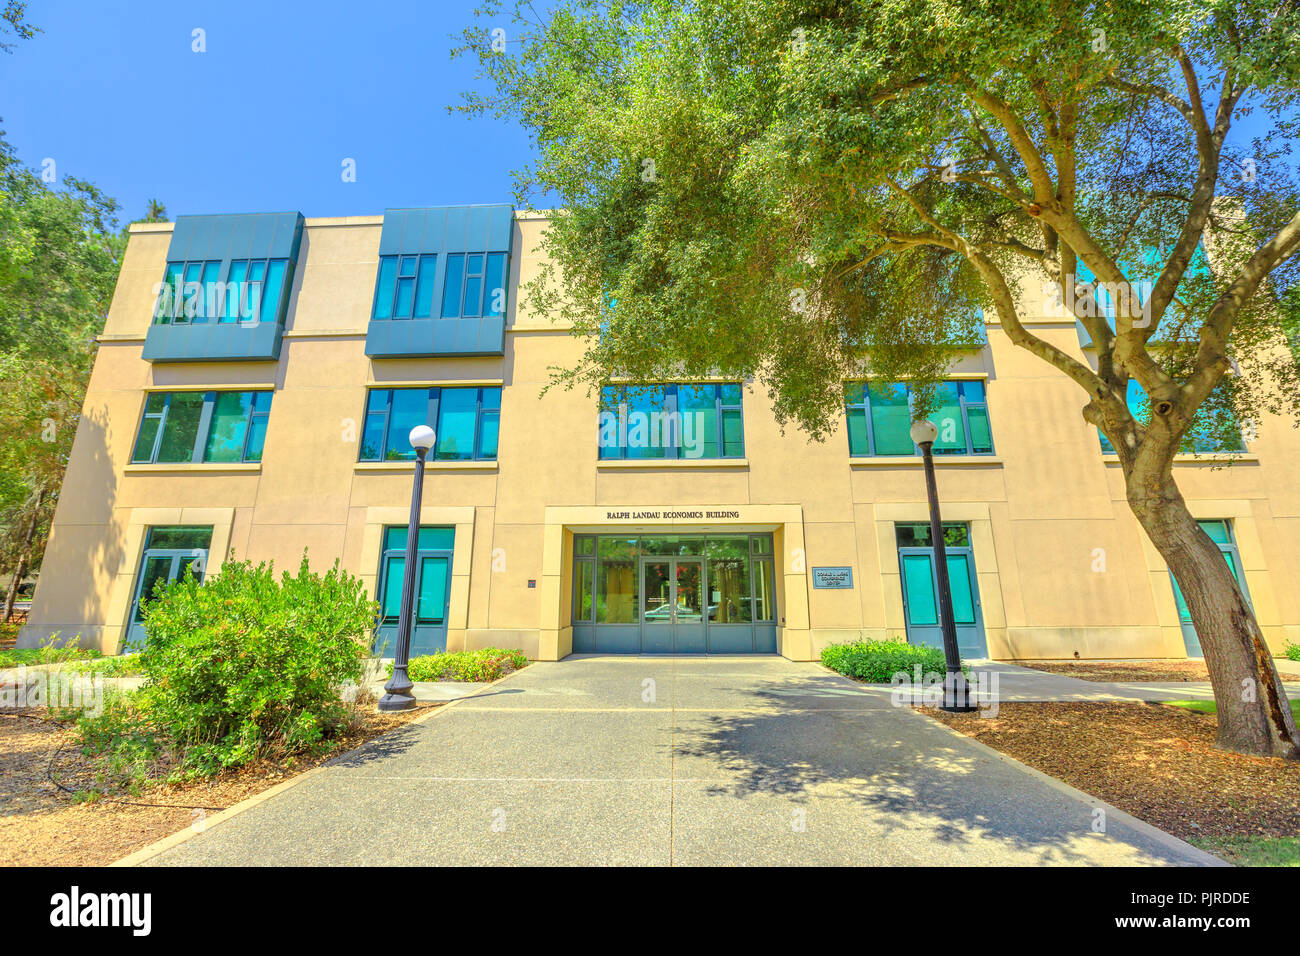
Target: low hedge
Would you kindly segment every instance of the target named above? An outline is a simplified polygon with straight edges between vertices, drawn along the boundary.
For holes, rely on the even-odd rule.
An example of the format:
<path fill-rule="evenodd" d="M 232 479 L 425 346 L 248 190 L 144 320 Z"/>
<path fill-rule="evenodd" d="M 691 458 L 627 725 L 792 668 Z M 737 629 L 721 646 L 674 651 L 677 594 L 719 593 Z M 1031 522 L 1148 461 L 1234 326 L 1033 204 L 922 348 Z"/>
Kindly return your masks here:
<path fill-rule="evenodd" d="M 473 651 L 447 652 L 411 658 L 408 664 L 408 675 L 412 681 L 438 681 L 487 682 L 496 680 L 526 666 L 529 660 L 521 651 L 496 648 L 487 648 Z M 392 661 L 387 664 L 387 674 L 392 675 Z"/>
<path fill-rule="evenodd" d="M 853 642 L 830 645 L 822 650 L 821 662 L 829 668 L 847 676 L 868 683 L 891 683 L 898 673 L 900 682 L 911 683 L 915 675 L 915 667 L 919 664 L 922 669 L 922 680 L 943 680 L 946 673 L 946 662 L 944 652 L 937 648 L 909 644 L 900 640 L 861 640 Z"/>

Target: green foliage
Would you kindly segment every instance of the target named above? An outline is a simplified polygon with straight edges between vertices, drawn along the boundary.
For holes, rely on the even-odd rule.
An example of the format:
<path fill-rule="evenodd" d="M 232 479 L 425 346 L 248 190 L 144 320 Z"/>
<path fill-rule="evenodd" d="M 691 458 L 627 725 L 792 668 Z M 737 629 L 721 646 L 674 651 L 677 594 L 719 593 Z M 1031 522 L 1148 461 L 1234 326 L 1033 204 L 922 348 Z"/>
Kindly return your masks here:
<path fill-rule="evenodd" d="M 138 676 L 144 673 L 138 652 L 123 655 L 107 656 L 96 656 L 88 660 L 82 659 L 74 660 L 63 668 L 64 672 L 77 674 L 98 675 L 106 677 L 115 677 Z"/>
<path fill-rule="evenodd" d="M 1292 643 L 1288 642 L 1285 652 L 1286 659 L 1287 658 L 1294 661 L 1300 661 L 1300 644 Z"/>
<path fill-rule="evenodd" d="M 125 246 L 125 233 L 116 227 L 116 202 L 88 182 L 64 175 L 61 185 L 48 184 L 40 173 L 22 165 L 0 130 L 0 381 L 4 381 L 5 399 L 0 405 L 0 572 L 38 568 L 80 416 L 85 390 L 96 351 L 95 336 L 103 329 Z M 11 3 L 5 13 L 16 11 L 12 24 L 22 37 L 22 4 Z"/>
<path fill-rule="evenodd" d="M 175 759 L 171 740 L 159 728 L 146 706 L 147 697 L 139 692 L 119 693 L 105 693 L 102 710 L 96 715 L 81 714 L 76 716 L 75 728 L 84 755 L 100 758 L 95 779 L 88 790 L 91 795 L 124 786 L 130 790 L 137 790 L 150 778 L 163 775 Z"/>
<path fill-rule="evenodd" d="M 40 647 L 0 651 L 0 667 L 30 666 L 78 661 L 89 661 L 101 658 L 100 652 L 94 649 L 80 647 L 80 635 L 60 646 L 56 646 L 52 638 Z"/>
<path fill-rule="evenodd" d="M 496 680 L 526 666 L 529 661 L 522 651 L 496 648 L 486 648 L 473 651 L 447 652 L 412 658 L 408 663 L 408 676 L 414 681 L 438 681 L 487 682 Z M 388 662 L 387 670 L 390 677 L 392 672 L 392 663 Z"/>
<path fill-rule="evenodd" d="M 489 2 L 457 52 L 476 56 L 493 93 L 467 95 L 463 110 L 512 118 L 534 134 L 539 158 L 518 173 L 518 202 L 540 195 L 559 210 L 542 242 L 550 262 L 524 292 L 537 312 L 571 320 L 586 349 L 581 363 L 556 373 L 558 383 L 596 386 L 614 376 L 651 381 L 664 376 L 753 375 L 768 388 L 778 416 L 823 437 L 842 420 L 841 381 L 863 373 L 928 382 L 940 376 L 984 308 L 1014 341 L 1073 377 L 1090 395 L 1098 424 L 1137 429 L 1122 401 L 1128 377 L 1181 405 L 1158 452 L 1172 456 L 1202 406 L 1198 428 L 1214 430 L 1223 410 L 1207 398 L 1229 367 L 1222 353 L 1203 348 L 1202 325 L 1255 250 L 1293 223 L 1264 263 L 1273 291 L 1254 296 L 1258 276 L 1247 279 L 1240 308 L 1216 315 L 1213 339 L 1233 337 L 1245 377 L 1225 380 L 1222 404 L 1244 413 L 1300 398 L 1293 358 L 1267 350 L 1281 329 L 1274 296 L 1296 286 L 1297 176 L 1290 158 L 1300 87 L 1300 7 L 1183 0 L 1060 0 L 878 0 L 806 5 L 774 0 L 619 3 L 560 0 L 540 22 L 530 2 Z M 1148 327 L 1119 321 L 1119 344 L 1095 309 L 1075 309 L 1098 345 L 1100 362 L 1090 369 L 1025 330 L 1019 319 L 1041 316 L 1048 293 L 1074 290 L 1092 277 L 1155 287 Z M 528 38 L 503 52 L 492 48 L 492 28 Z M 1184 66 L 1198 77 L 1190 92 Z"/>
<path fill-rule="evenodd" d="M 0 52 L 12 52 L 14 45 L 14 39 L 28 39 L 42 31 L 25 19 L 27 0 L 6 0 L 4 8 L 0 13 Z M 8 38 L 11 33 L 13 40 Z"/>
<path fill-rule="evenodd" d="M 822 664 L 846 676 L 869 683 L 892 683 L 898 674 L 901 683 L 913 683 L 915 666 L 922 666 L 922 680 L 943 680 L 946 673 L 946 663 L 943 650 L 935 648 L 909 644 L 901 640 L 861 641 L 830 645 L 822 650 L 821 659 Z"/>
<path fill-rule="evenodd" d="M 191 575 L 162 589 L 144 608 L 147 643 L 139 655 L 139 665 L 146 677 L 143 701 L 150 718 L 181 750 L 184 767 L 201 775 L 246 763 L 267 753 L 314 752 L 346 720 L 346 708 L 340 697 L 341 686 L 359 679 L 376 608 L 360 580 L 335 566 L 324 575 L 311 572 L 305 555 L 296 577 L 286 572 L 277 580 L 271 565 L 229 561 L 200 586 Z"/>

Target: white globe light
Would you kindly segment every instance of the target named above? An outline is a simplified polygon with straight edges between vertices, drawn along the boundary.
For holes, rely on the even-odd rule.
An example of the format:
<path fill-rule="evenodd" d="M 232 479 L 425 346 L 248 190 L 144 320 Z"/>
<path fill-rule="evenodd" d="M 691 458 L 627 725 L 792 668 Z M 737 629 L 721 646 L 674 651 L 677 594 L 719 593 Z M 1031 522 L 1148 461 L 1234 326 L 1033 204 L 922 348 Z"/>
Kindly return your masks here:
<path fill-rule="evenodd" d="M 409 434 L 409 441 L 413 448 L 427 450 L 434 446 L 436 439 L 435 430 L 427 425 L 421 424 L 413 428 Z"/>
<path fill-rule="evenodd" d="M 932 444 L 936 439 L 938 435 L 938 430 L 936 425 L 932 422 L 928 420 L 922 420 L 913 423 L 910 429 L 910 436 L 916 445 Z"/>

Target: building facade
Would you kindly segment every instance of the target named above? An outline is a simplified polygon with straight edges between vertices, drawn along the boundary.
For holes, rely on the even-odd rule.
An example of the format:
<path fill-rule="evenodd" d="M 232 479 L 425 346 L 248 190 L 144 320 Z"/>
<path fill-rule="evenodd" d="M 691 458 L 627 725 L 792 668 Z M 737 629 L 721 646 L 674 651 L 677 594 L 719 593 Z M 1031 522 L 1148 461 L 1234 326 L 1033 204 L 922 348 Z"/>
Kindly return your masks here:
<path fill-rule="evenodd" d="M 813 660 L 826 644 L 863 637 L 938 643 L 934 567 L 920 458 L 907 435 L 909 394 L 905 383 L 847 383 L 843 427 L 823 444 L 777 426 L 761 382 L 705 381 L 613 386 L 602 396 L 545 387 L 552 368 L 575 361 L 582 346 L 565 327 L 520 310 L 518 288 L 537 274 L 545 216 L 496 205 L 388 210 L 383 216 L 307 219 L 296 213 L 181 217 L 173 224 L 134 224 L 85 403 L 22 646 L 80 635 L 83 644 L 115 653 L 143 639 L 138 602 L 188 569 L 210 576 L 229 556 L 296 568 L 304 553 L 317 570 L 339 562 L 364 580 L 382 606 L 374 640 L 382 653 L 393 645 L 414 462 L 406 434 L 417 423 L 436 427 L 423 495 L 413 653 L 501 645 L 547 661 L 575 653 L 774 653 Z M 936 455 L 959 639 L 966 656 L 1004 659 L 1182 657 L 1200 653 L 1170 573 L 1126 506 L 1120 465 L 1079 413 L 1083 395 L 1063 375 L 1011 344 L 995 322 L 954 364 L 939 413 Z M 1175 465 L 1179 486 L 1237 574 L 1275 652 L 1300 634 L 1300 437 L 1287 419 L 1264 418 L 1235 452 L 1191 451 Z M 1086 359 L 1090 352 L 1074 321 L 1043 313 L 1031 328 L 1055 346 Z"/>

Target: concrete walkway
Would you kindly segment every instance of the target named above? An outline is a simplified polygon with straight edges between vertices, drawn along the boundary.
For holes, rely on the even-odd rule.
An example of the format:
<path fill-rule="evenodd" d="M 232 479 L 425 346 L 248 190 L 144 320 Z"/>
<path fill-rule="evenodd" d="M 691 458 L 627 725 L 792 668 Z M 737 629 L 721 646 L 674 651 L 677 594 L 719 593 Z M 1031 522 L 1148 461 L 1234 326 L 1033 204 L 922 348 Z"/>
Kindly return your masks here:
<path fill-rule="evenodd" d="M 1213 691 L 1209 681 L 1129 682 L 1095 682 L 995 661 L 971 661 L 972 679 L 978 681 L 983 674 L 987 685 L 1002 702 L 1028 701 L 1135 701 L 1214 700 Z M 1284 686 L 1290 698 L 1300 696 L 1300 686 L 1293 678 L 1300 673 L 1300 663 L 1278 658 L 1274 663 L 1284 678 Z"/>
<path fill-rule="evenodd" d="M 430 719 L 387 735 L 148 861 L 163 865 L 345 864 L 799 864 L 804 865 L 1207 864 L 1215 859 L 1010 760 L 819 666 L 774 658 L 576 657 L 557 663 L 538 663 L 440 711 Z M 1104 808 L 1105 835 L 1093 832 L 1098 805 Z"/>

